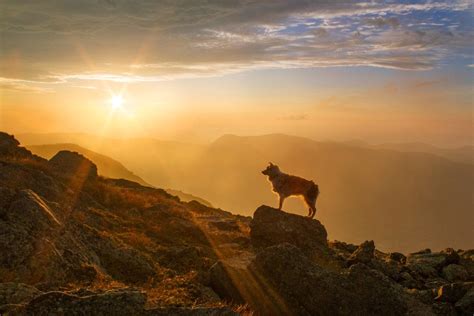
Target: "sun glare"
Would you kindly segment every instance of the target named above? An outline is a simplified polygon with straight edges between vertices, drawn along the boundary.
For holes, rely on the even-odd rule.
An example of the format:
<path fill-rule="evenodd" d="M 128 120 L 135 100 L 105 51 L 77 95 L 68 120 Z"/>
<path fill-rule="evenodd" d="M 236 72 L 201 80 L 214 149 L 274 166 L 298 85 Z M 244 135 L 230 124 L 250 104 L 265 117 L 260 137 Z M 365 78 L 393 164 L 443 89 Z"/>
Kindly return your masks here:
<path fill-rule="evenodd" d="M 123 97 L 120 95 L 115 95 L 111 98 L 110 102 L 112 106 L 113 109 L 119 109 L 123 107 L 124 101 Z"/>

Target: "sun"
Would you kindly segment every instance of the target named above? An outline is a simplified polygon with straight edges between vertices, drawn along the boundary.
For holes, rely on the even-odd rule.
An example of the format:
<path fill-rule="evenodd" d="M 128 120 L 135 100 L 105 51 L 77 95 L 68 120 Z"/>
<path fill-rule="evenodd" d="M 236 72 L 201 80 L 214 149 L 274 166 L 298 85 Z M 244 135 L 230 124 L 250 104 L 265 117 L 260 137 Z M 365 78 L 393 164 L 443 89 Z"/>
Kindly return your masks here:
<path fill-rule="evenodd" d="M 122 96 L 123 95 L 113 95 L 111 99 L 110 98 L 110 103 L 112 107 L 114 110 L 123 108 L 124 100 Z"/>

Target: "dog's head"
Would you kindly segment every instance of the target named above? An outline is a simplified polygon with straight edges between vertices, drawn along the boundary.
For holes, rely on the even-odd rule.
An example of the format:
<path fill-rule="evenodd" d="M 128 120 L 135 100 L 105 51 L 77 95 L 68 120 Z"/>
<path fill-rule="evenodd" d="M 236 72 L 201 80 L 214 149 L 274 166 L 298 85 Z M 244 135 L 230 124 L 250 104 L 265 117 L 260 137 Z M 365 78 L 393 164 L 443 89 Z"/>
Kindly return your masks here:
<path fill-rule="evenodd" d="M 266 169 L 262 171 L 262 174 L 269 176 L 275 175 L 279 173 L 280 171 L 279 167 L 276 165 L 275 165 L 270 162 Z"/>

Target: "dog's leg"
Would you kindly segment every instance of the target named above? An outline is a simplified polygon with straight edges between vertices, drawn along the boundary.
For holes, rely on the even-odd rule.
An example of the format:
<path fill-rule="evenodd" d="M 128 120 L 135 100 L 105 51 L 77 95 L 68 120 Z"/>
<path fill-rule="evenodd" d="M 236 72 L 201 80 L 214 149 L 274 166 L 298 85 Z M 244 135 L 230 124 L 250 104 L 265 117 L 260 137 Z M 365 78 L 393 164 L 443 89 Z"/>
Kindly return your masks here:
<path fill-rule="evenodd" d="M 285 199 L 285 197 L 281 195 L 279 197 L 279 210 L 281 210 L 283 205 L 283 203 Z"/>
<path fill-rule="evenodd" d="M 309 212 L 307 217 L 312 218 L 313 218 L 314 214 L 313 215 L 313 210 L 315 210 L 315 205 L 314 207 L 315 202 L 309 197 L 305 195 L 304 198 L 304 200 L 309 209 Z"/>

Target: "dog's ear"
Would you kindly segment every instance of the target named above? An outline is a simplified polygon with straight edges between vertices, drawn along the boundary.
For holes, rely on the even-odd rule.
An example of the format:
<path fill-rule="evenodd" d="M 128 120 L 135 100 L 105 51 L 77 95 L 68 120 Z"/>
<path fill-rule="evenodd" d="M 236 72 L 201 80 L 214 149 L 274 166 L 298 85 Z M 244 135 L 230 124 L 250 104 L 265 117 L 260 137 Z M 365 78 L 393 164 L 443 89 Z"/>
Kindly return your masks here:
<path fill-rule="evenodd" d="M 269 166 L 274 166 L 271 161 L 270 163 L 269 161 Z"/>

